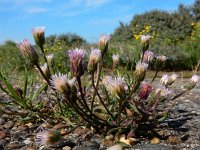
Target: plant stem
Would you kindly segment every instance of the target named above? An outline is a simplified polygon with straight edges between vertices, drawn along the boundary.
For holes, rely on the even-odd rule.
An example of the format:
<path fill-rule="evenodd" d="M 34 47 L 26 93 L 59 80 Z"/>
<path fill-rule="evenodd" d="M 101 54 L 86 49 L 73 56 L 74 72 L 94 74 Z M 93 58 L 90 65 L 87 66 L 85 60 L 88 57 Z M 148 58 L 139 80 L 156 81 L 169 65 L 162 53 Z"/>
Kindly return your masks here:
<path fill-rule="evenodd" d="M 110 115 L 113 120 L 114 120 L 114 117 L 113 116 L 105 104 L 100 95 L 96 87 L 95 88 L 94 79 L 94 74 L 92 74 L 92 85 L 97 94 L 97 97 L 98 95 L 100 102 L 101 100 L 101 103 L 104 107 L 109 115 Z M 92 101 L 91 108 L 92 109 L 93 109 L 93 105 L 94 101 Z"/>
<path fill-rule="evenodd" d="M 49 85 L 50 85 L 50 81 L 49 80 L 40 67 L 38 63 L 35 64 L 35 65 L 45 80 L 48 84 Z"/>
<path fill-rule="evenodd" d="M 89 107 L 85 99 L 85 97 L 83 91 L 80 77 L 77 77 L 78 87 L 79 85 L 79 90 L 81 94 L 81 98 L 85 107 L 86 107 L 86 109 L 91 115 L 99 120 L 100 120 L 106 123 L 107 124 L 108 124 L 106 120 L 102 119 L 95 115 Z"/>

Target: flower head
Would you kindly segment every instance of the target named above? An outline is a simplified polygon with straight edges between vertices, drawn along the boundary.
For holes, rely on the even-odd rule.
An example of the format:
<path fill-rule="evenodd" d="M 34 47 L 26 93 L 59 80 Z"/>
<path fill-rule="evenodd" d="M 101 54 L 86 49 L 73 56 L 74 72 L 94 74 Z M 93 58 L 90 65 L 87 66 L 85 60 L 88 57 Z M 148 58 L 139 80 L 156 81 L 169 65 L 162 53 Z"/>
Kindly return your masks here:
<path fill-rule="evenodd" d="M 88 70 L 89 72 L 93 72 L 96 71 L 96 67 L 98 62 L 100 61 L 101 57 L 101 51 L 98 49 L 92 49 L 89 59 L 88 66 Z"/>
<path fill-rule="evenodd" d="M 148 64 L 147 64 L 143 62 L 141 63 L 142 62 L 138 62 L 136 65 L 136 70 L 135 68 L 136 75 L 141 76 L 145 74 L 148 67 Z"/>
<path fill-rule="evenodd" d="M 143 43 L 149 42 L 149 41 L 151 37 L 150 35 L 141 35 L 140 38 Z"/>
<path fill-rule="evenodd" d="M 82 64 L 83 59 L 85 55 L 85 51 L 81 49 L 72 49 L 74 50 L 70 50 L 69 49 L 68 54 L 70 61 L 70 69 L 73 75 L 77 77 L 78 76 L 84 75 L 83 74 L 84 72 Z"/>
<path fill-rule="evenodd" d="M 116 67 L 119 63 L 119 54 L 115 54 L 117 55 L 112 55 L 113 65 L 113 67 Z"/>
<path fill-rule="evenodd" d="M 45 65 L 40 66 L 41 69 L 45 75 L 49 78 L 50 77 L 50 73 L 47 63 L 43 64 Z"/>
<path fill-rule="evenodd" d="M 166 73 L 165 76 L 164 74 L 160 80 L 160 83 L 163 85 L 167 85 L 169 81 L 169 77 Z"/>
<path fill-rule="evenodd" d="M 150 84 L 146 83 L 142 83 L 140 88 L 139 93 L 138 95 L 140 99 L 142 99 L 146 100 L 151 92 L 152 92 L 152 86 Z"/>
<path fill-rule="evenodd" d="M 69 80 L 66 75 L 61 74 L 59 73 L 58 75 L 56 74 L 52 76 L 50 81 L 52 88 L 56 90 L 61 93 L 70 93 L 71 91 L 71 86 L 73 83 L 74 82 L 70 83 Z"/>
<path fill-rule="evenodd" d="M 167 59 L 167 57 L 163 55 L 159 56 L 156 57 L 158 61 L 165 62 Z"/>
<path fill-rule="evenodd" d="M 39 58 L 34 48 L 32 47 L 30 42 L 28 41 L 30 40 L 24 39 L 23 41 L 18 44 L 18 46 L 22 54 L 26 57 L 33 63 L 35 63 L 33 64 L 37 63 Z"/>
<path fill-rule="evenodd" d="M 33 35 L 36 45 L 39 45 L 37 46 L 42 47 L 45 43 L 45 34 L 44 36 L 45 27 L 37 27 L 32 30 Z"/>
<path fill-rule="evenodd" d="M 170 83 L 171 81 L 170 85 L 171 84 L 177 79 L 178 75 L 174 73 L 170 76 Z"/>
<path fill-rule="evenodd" d="M 154 59 L 154 53 L 151 51 L 147 50 L 146 52 L 145 50 L 143 61 L 144 62 L 148 64 L 150 62 Z"/>
<path fill-rule="evenodd" d="M 53 60 L 54 56 L 54 54 L 50 54 L 46 56 L 48 63 L 49 64 L 51 64 Z"/>
<path fill-rule="evenodd" d="M 36 134 L 36 143 L 40 145 L 47 146 L 55 144 L 61 139 L 61 133 L 58 131 L 43 131 Z"/>
<path fill-rule="evenodd" d="M 105 85 L 110 93 L 111 93 L 111 95 L 120 99 L 124 97 L 125 95 L 125 88 L 124 79 L 120 77 L 116 78 L 112 79 L 113 78 L 108 78 L 108 80 L 106 84 Z"/>
<path fill-rule="evenodd" d="M 99 42 L 99 48 L 102 52 L 102 56 L 107 52 L 108 46 L 108 42 L 110 39 L 111 38 L 110 35 L 104 34 L 103 33 L 100 37 Z"/>
<path fill-rule="evenodd" d="M 190 80 L 191 82 L 196 84 L 196 83 L 200 81 L 200 76 L 196 75 L 193 75 Z"/>
<path fill-rule="evenodd" d="M 160 96 L 165 97 L 172 93 L 173 92 L 164 86 L 162 86 L 158 87 L 155 91 L 156 96 L 160 91 Z"/>

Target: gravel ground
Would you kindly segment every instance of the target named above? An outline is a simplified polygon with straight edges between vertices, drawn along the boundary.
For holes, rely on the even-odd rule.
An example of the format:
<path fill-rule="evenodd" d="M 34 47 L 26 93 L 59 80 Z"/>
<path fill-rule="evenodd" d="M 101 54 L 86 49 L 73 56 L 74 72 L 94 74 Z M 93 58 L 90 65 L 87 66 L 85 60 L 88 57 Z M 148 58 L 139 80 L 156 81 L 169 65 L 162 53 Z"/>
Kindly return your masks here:
<path fill-rule="evenodd" d="M 135 145 L 123 149 L 128 150 L 189 150 L 200 150 L 200 88 L 200 84 L 194 89 L 188 93 L 180 97 L 173 101 L 171 101 L 166 105 L 171 109 L 170 117 L 161 124 L 159 129 L 157 132 L 161 135 L 167 136 L 167 139 L 163 140 L 158 139 L 158 142 L 153 142 L 150 140 L 137 141 Z M 42 125 L 34 124 L 30 122 L 25 124 L 19 124 L 16 118 L 11 115 L 5 114 L 0 113 L 0 150 L 36 150 L 40 148 L 36 146 L 34 138 L 39 126 L 45 127 L 45 123 Z M 91 138 L 86 138 L 91 136 L 90 131 L 81 127 L 76 129 L 73 133 L 66 136 L 64 138 L 59 144 L 53 147 L 48 148 L 42 148 L 45 150 L 71 150 L 69 149 L 78 150 L 91 150 L 106 149 L 103 143 L 104 139 L 100 136 L 96 135 Z M 59 124 L 53 128 L 57 128 L 62 129 L 64 133 L 66 126 L 63 124 Z M 110 150 L 122 150 L 121 146 L 110 148 Z M 176 82 L 174 86 L 181 86 L 184 80 L 179 81 L 181 82 Z M 82 136 L 85 136 L 85 139 L 91 139 L 84 142 Z M 108 146 L 115 144 L 111 142 L 106 144 Z M 153 143 L 158 143 L 154 145 Z"/>

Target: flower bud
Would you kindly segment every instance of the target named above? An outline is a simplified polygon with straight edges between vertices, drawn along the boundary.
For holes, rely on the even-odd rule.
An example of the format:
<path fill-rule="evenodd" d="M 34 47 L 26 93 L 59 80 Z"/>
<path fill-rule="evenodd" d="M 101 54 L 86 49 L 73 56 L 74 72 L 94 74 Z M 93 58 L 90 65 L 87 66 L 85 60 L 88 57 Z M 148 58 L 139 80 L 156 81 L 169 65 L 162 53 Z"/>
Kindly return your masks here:
<path fill-rule="evenodd" d="M 113 68 L 117 66 L 119 63 L 119 55 L 117 53 L 116 55 L 112 55 L 113 64 Z"/>
<path fill-rule="evenodd" d="M 165 64 L 165 62 L 167 59 L 167 57 L 163 55 L 159 56 L 157 56 L 156 59 L 157 59 L 156 62 L 156 68 L 161 69 L 162 69 L 164 64 Z"/>
<path fill-rule="evenodd" d="M 85 55 L 85 51 L 81 49 L 73 49 L 75 50 L 70 50 L 69 49 L 68 54 L 70 61 L 70 69 L 73 76 L 78 77 L 79 77 L 84 74 L 84 71 L 82 63 L 83 59 Z"/>
<path fill-rule="evenodd" d="M 142 52 L 143 51 L 144 53 L 147 49 L 148 51 L 149 46 L 149 42 L 151 37 L 150 35 L 141 35 L 140 37 L 141 41 L 143 44 Z"/>
<path fill-rule="evenodd" d="M 142 99 L 146 100 L 151 92 L 152 92 L 152 86 L 150 84 L 146 83 L 142 83 L 141 88 L 140 86 L 139 94 L 138 95 L 140 99 Z"/>
<path fill-rule="evenodd" d="M 137 77 L 142 78 L 146 75 L 146 71 L 148 67 L 148 64 L 139 62 L 136 64 L 135 74 L 136 72 Z"/>
<path fill-rule="evenodd" d="M 46 56 L 48 64 L 52 64 L 53 62 L 54 54 L 50 54 Z"/>
<path fill-rule="evenodd" d="M 149 50 L 145 51 L 143 59 L 143 62 L 148 64 L 150 62 L 154 59 L 154 55 L 152 51 L 147 51 Z"/>
<path fill-rule="evenodd" d="M 50 71 L 46 62 L 43 66 L 40 66 L 41 69 L 45 75 L 49 80 L 50 77 Z"/>
<path fill-rule="evenodd" d="M 170 76 L 166 75 L 168 74 L 163 75 L 161 79 L 160 78 L 160 83 L 163 85 L 168 86 L 166 85 L 170 85 L 177 79 L 178 75 L 174 73 Z"/>
<path fill-rule="evenodd" d="M 94 73 L 96 71 L 97 67 L 97 63 L 100 61 L 101 57 L 101 51 L 98 49 L 93 49 L 91 52 L 89 59 L 88 66 L 88 70 L 90 73 Z"/>
<path fill-rule="evenodd" d="M 34 48 L 32 47 L 30 42 L 28 41 L 30 40 L 24 39 L 23 41 L 18 44 L 18 46 L 22 54 L 27 58 L 34 64 L 38 63 L 39 58 Z"/>
<path fill-rule="evenodd" d="M 196 75 L 194 75 L 190 78 L 190 82 L 189 85 L 185 86 L 186 89 L 189 90 L 193 89 L 200 80 L 200 76 Z"/>
<path fill-rule="evenodd" d="M 108 41 L 110 40 L 110 36 L 105 34 L 104 34 L 100 36 L 99 45 L 99 49 L 100 49 L 102 53 L 102 58 L 107 51 L 108 49 Z"/>
<path fill-rule="evenodd" d="M 37 45 L 41 48 L 43 48 L 43 46 L 45 43 L 45 37 L 44 33 L 45 29 L 44 27 L 37 27 L 32 30 L 33 35 L 36 45 Z"/>

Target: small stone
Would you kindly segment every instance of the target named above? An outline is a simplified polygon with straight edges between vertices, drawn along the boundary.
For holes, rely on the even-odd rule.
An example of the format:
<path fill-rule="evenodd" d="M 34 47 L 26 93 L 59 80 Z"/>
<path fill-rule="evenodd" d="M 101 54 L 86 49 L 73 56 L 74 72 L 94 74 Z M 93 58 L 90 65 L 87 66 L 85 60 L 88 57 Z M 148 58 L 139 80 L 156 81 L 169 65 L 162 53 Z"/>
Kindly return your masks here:
<path fill-rule="evenodd" d="M 181 142 L 179 138 L 178 140 L 178 138 L 173 136 L 169 136 L 169 138 L 167 140 L 168 143 L 174 145 L 182 143 Z"/>
<path fill-rule="evenodd" d="M 67 146 L 66 146 L 61 149 L 63 150 L 71 150 L 71 147 Z"/>
<path fill-rule="evenodd" d="M 9 115 L 5 114 L 4 113 L 1 117 L 5 119 L 10 118 Z"/>
<path fill-rule="evenodd" d="M 0 131 L 0 140 L 3 139 L 7 137 L 7 133 L 4 131 Z"/>
<path fill-rule="evenodd" d="M 104 138 L 107 140 L 113 140 L 114 138 L 115 137 L 111 134 L 109 135 L 108 135 Z"/>
<path fill-rule="evenodd" d="M 4 118 L 0 118 L 0 125 L 3 125 L 5 123 L 5 119 Z"/>
<path fill-rule="evenodd" d="M 24 124 L 30 128 L 32 125 L 33 127 L 33 123 L 29 122 L 29 123 Z"/>
<path fill-rule="evenodd" d="M 132 138 L 127 138 L 126 140 L 125 136 L 126 135 L 122 136 L 121 136 L 119 140 L 119 141 L 128 145 L 134 145 L 136 141 L 136 139 Z"/>
<path fill-rule="evenodd" d="M 156 137 L 155 137 L 151 139 L 150 142 L 152 144 L 159 144 L 160 143 L 160 139 Z"/>
<path fill-rule="evenodd" d="M 2 126 L 6 129 L 11 129 L 13 127 L 14 123 L 13 121 L 9 121 L 7 122 Z"/>
<path fill-rule="evenodd" d="M 108 148 L 106 149 L 108 150 L 123 150 L 123 147 L 121 145 L 117 144 L 112 146 Z"/>
<path fill-rule="evenodd" d="M 28 144 L 32 143 L 31 138 L 27 138 L 27 139 L 23 141 L 27 146 Z"/>

